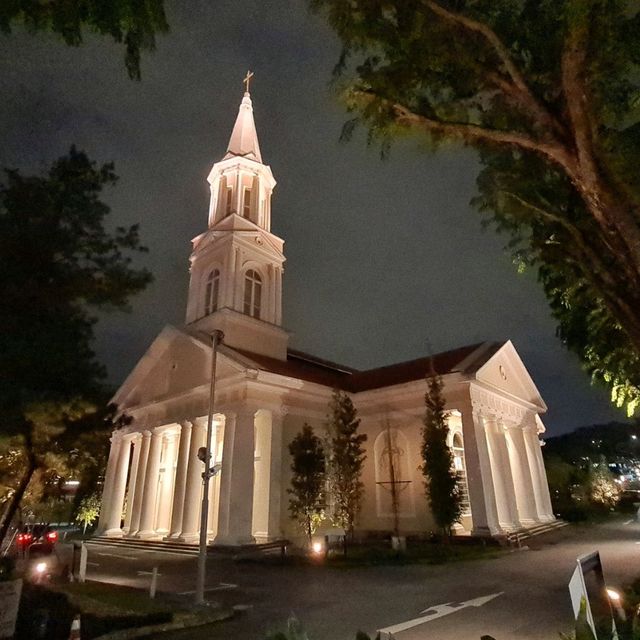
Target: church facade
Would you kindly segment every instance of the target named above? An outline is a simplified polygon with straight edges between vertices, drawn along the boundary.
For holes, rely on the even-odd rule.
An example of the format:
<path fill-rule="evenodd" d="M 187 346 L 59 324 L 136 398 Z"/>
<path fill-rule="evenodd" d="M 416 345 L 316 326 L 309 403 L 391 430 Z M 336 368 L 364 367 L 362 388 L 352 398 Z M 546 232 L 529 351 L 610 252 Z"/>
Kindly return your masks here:
<path fill-rule="evenodd" d="M 434 530 L 419 466 L 426 375 L 433 367 L 443 378 L 450 430 L 449 440 L 465 499 L 459 534 L 493 536 L 554 521 L 539 437 L 545 431 L 540 416 L 547 408 L 511 342 L 475 344 L 437 355 L 363 372 L 342 366 L 288 348 L 288 334 L 282 327 L 283 240 L 271 233 L 271 197 L 276 183 L 270 169 L 262 160 L 249 92 L 245 92 L 226 153 L 207 176 L 211 191 L 207 230 L 193 240 L 186 321 L 182 327 L 166 326 L 116 393 L 113 401 L 134 420 L 112 434 L 98 533 L 106 536 L 195 542 L 199 536 L 204 466 L 197 454 L 205 442 L 209 402 L 212 331 L 221 330 L 225 338 L 218 348 L 212 458 L 222 471 L 209 481 L 208 539 L 215 544 L 238 545 L 299 535 L 288 514 L 290 475 L 289 443 L 307 422 L 321 435 L 333 389 L 348 392 L 358 410 L 361 431 L 367 434 L 363 508 L 357 523 L 357 532 L 391 532 L 396 518 L 402 535 Z"/>

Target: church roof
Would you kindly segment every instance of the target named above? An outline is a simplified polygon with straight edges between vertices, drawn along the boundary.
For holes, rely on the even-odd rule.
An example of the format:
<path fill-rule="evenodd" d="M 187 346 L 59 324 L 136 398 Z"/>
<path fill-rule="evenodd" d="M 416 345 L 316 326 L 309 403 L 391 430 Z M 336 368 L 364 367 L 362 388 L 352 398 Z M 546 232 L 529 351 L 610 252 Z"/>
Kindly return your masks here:
<path fill-rule="evenodd" d="M 308 381 L 354 393 L 396 385 L 423 379 L 430 373 L 432 365 L 437 374 L 444 375 L 456 372 L 469 373 L 478 369 L 501 348 L 502 343 L 485 342 L 471 345 L 426 357 L 373 369 L 361 371 L 334 363 L 299 351 L 289 349 L 286 361 L 238 349 L 233 349 L 255 363 L 261 369 L 274 373 Z"/>
<path fill-rule="evenodd" d="M 249 92 L 245 92 L 242 101 L 240 105 L 238 114 L 229 142 L 227 152 L 224 159 L 234 156 L 246 157 L 262 164 L 262 159 L 253 114 L 252 103 Z"/>

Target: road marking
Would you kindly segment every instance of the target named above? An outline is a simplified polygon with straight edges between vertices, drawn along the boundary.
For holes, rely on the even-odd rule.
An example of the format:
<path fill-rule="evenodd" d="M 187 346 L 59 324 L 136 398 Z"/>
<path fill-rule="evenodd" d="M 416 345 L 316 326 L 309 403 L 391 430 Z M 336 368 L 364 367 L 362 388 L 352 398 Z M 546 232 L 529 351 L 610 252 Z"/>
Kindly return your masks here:
<path fill-rule="evenodd" d="M 224 583 L 220 582 L 218 586 L 205 588 L 205 592 L 216 591 L 220 590 L 233 589 L 238 587 L 238 584 Z M 178 595 L 193 595 L 197 592 L 195 590 L 189 591 L 179 592 Z"/>
<path fill-rule="evenodd" d="M 138 561 L 138 558 L 131 556 L 117 555 L 119 554 L 102 553 L 96 552 L 96 555 L 102 556 L 111 557 L 128 560 Z"/>
<path fill-rule="evenodd" d="M 628 525 L 634 522 L 636 520 L 634 519 L 629 519 L 629 520 L 624 522 L 623 525 Z"/>
<path fill-rule="evenodd" d="M 91 562 L 87 561 L 87 565 L 94 566 L 100 566 L 99 563 L 95 562 Z"/>
<path fill-rule="evenodd" d="M 468 607 L 480 607 L 497 597 L 505 592 L 500 592 L 491 595 L 480 597 L 464 602 L 457 604 L 447 603 L 430 607 L 419 613 L 424 614 L 429 614 L 411 620 L 378 630 L 381 635 L 385 633 L 388 640 L 392 635 L 436 619 L 456 612 Z"/>

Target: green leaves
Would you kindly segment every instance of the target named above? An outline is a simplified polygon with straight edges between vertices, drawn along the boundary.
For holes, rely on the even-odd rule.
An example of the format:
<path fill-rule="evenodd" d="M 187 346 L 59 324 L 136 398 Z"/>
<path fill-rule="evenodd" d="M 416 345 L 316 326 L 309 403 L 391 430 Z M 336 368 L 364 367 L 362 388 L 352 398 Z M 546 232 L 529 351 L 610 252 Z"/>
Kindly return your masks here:
<path fill-rule="evenodd" d="M 314 435 L 312 428 L 305 423 L 302 429 L 288 446 L 292 458 L 291 467 L 292 473 L 291 488 L 287 490 L 291 497 L 289 503 L 289 510 L 291 517 L 299 523 L 310 543 L 312 535 L 323 515 L 323 506 L 321 500 L 325 483 L 325 455 L 320 438 Z"/>
<path fill-rule="evenodd" d="M 358 433 L 360 421 L 357 417 L 357 412 L 349 396 L 342 391 L 334 390 L 330 404 L 330 414 L 327 421 L 328 443 L 328 480 L 330 494 L 334 502 L 333 520 L 347 532 L 352 532 L 362 501 L 364 486 L 360 479 L 366 457 L 363 445 L 367 438 L 366 434 Z"/>
<path fill-rule="evenodd" d="M 115 43 L 123 43 L 125 47 L 125 63 L 129 76 L 133 79 L 140 80 L 140 60 L 142 51 L 155 49 L 155 34 L 169 31 L 166 19 L 162 0 L 49 0 L 45 2 L 34 2 L 30 0 L 11 0 L 13 1 L 0 3 L 0 31 L 11 33 L 12 25 L 23 24 L 30 32 L 50 31 L 61 36 L 62 40 L 69 46 L 78 46 L 83 43 L 83 29 L 97 34 L 110 37 Z"/>
<path fill-rule="evenodd" d="M 425 395 L 426 408 L 422 433 L 422 444 L 421 451 L 422 463 L 421 470 L 425 479 L 425 485 L 428 501 L 437 526 L 446 534 L 449 534 L 453 524 L 459 520 L 461 513 L 461 495 L 453 462 L 453 455 L 447 443 L 449 429 L 443 394 L 443 382 L 441 377 L 434 372 L 427 380 L 428 389 Z"/>

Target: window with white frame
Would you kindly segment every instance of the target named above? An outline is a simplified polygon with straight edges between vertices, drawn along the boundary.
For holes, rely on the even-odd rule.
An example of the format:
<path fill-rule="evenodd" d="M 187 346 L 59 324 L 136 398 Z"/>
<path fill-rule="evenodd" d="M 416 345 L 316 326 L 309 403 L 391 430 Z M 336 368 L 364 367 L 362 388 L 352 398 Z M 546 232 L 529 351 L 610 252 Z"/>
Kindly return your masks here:
<path fill-rule="evenodd" d="M 213 269 L 209 274 L 207 278 L 205 290 L 205 298 L 204 305 L 205 315 L 209 315 L 218 309 L 218 302 L 220 282 L 220 271 L 217 269 Z"/>
<path fill-rule="evenodd" d="M 262 279 L 260 275 L 257 271 L 251 269 L 246 272 L 244 282 L 244 314 L 260 319 L 262 286 Z"/>

